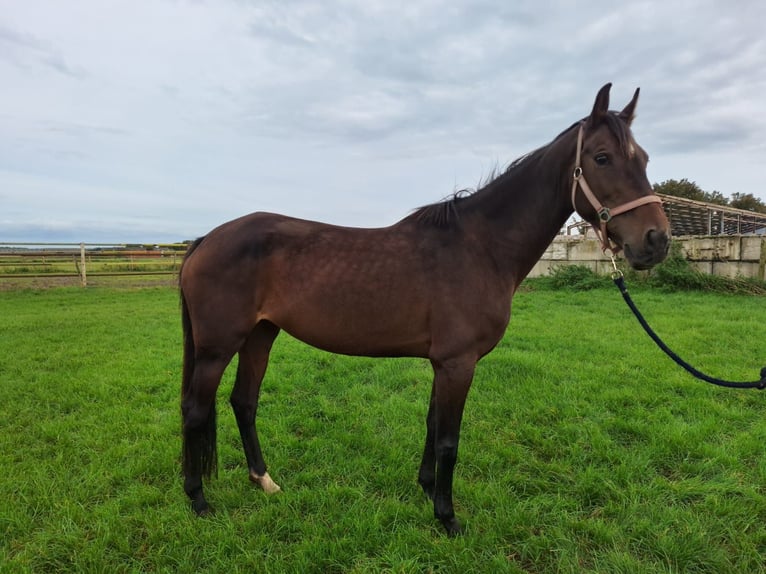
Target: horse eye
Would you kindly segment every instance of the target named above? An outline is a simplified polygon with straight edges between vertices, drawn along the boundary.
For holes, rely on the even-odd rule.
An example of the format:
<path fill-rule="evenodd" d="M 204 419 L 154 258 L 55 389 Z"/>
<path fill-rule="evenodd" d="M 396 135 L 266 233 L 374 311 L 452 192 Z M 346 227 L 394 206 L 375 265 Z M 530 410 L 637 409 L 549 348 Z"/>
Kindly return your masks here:
<path fill-rule="evenodd" d="M 607 154 L 603 153 L 598 153 L 594 158 L 595 163 L 600 166 L 605 166 L 609 164 L 609 158 Z"/>

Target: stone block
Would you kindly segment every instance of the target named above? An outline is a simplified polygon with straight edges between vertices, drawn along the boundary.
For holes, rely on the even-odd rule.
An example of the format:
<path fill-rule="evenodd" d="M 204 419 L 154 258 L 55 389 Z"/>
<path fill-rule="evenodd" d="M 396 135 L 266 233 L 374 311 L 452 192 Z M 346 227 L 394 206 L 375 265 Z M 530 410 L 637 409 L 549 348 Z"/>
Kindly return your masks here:
<path fill-rule="evenodd" d="M 745 236 L 741 238 L 741 260 L 746 261 L 759 261 L 761 256 L 762 243 L 766 243 L 766 239 L 758 236 Z"/>
<path fill-rule="evenodd" d="M 706 236 L 704 237 L 693 237 L 682 240 L 682 248 L 686 258 L 692 261 L 726 261 L 740 258 L 740 238 L 729 236 Z"/>

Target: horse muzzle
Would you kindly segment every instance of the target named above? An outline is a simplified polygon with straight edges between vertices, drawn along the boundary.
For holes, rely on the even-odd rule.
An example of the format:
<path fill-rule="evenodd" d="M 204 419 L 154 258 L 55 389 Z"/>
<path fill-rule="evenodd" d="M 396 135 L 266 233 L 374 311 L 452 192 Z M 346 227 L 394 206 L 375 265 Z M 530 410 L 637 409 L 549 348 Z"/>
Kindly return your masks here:
<path fill-rule="evenodd" d="M 653 229 L 649 229 L 644 236 L 642 244 L 637 247 L 626 242 L 623 246 L 623 250 L 626 258 L 633 269 L 638 270 L 646 270 L 650 269 L 665 259 L 669 251 L 670 239 L 666 231 Z"/>

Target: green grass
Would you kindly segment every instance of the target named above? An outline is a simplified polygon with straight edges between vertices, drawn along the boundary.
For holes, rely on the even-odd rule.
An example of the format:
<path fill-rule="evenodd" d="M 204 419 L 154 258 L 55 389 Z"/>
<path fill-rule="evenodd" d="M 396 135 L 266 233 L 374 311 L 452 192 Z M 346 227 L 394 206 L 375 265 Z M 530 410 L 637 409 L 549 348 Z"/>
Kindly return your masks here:
<path fill-rule="evenodd" d="M 250 485 L 228 397 L 234 370 L 229 368 L 219 393 L 219 476 L 208 483 L 207 494 L 217 513 L 197 520 L 188 508 L 179 472 L 180 434 L 180 336 L 177 297 L 173 289 L 70 288 L 0 292 L 0 532 L 0 572 L 478 572 L 553 573 L 766 572 L 766 423 L 763 393 L 720 389 L 692 380 L 654 348 L 613 288 L 584 291 L 537 289 L 534 283 L 515 298 L 511 328 L 496 350 L 480 363 L 466 409 L 455 486 L 456 509 L 467 530 L 462 538 L 446 539 L 416 481 L 431 374 L 427 361 L 351 358 L 321 353 L 281 334 L 275 345 L 259 411 L 259 428 L 269 470 L 284 492 L 271 498 Z M 664 293 L 639 287 L 631 292 L 649 321 L 674 349 L 705 372 L 734 379 L 753 379 L 766 358 L 765 298 L 707 293 Z"/>

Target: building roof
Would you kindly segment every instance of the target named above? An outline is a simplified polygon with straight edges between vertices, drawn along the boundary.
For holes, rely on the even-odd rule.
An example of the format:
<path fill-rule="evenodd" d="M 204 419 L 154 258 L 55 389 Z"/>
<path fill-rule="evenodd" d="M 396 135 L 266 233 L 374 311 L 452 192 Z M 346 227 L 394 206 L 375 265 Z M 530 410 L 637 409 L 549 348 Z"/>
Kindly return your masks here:
<path fill-rule="evenodd" d="M 766 213 L 759 213 L 720 205 L 662 194 L 656 194 L 662 199 L 665 212 L 671 224 L 671 234 L 676 237 L 683 236 L 716 235 L 766 235 Z M 585 233 L 589 225 L 586 221 L 578 220 L 567 226 L 566 232 L 570 235 L 575 228 L 581 233 Z"/>
<path fill-rule="evenodd" d="M 671 224 L 671 232 L 673 236 L 696 235 L 733 235 L 766 234 L 766 214 L 682 198 L 662 194 L 658 194 L 663 201 L 663 206 Z"/>

